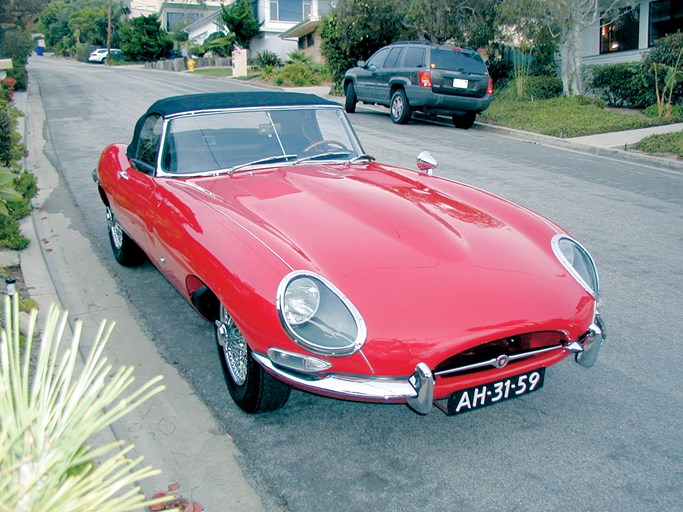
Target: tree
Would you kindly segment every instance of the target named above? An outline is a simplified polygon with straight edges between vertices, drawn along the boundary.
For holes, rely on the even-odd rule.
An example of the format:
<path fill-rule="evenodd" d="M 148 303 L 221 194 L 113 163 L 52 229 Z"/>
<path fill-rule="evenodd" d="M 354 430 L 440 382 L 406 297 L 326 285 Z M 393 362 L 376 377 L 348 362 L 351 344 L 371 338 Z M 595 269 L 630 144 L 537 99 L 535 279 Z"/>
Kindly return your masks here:
<path fill-rule="evenodd" d="M 345 71 L 356 64 L 356 60 L 365 60 L 378 49 L 396 40 L 416 37 L 414 32 L 406 31 L 402 22 L 405 12 L 406 0 L 397 0 L 391 3 L 384 0 L 339 0 L 336 6 L 322 21 L 321 36 L 322 40 L 321 51 L 327 60 L 335 82 L 340 82 Z"/>
<path fill-rule="evenodd" d="M 120 28 L 119 34 L 121 41 L 120 46 L 127 58 L 134 60 L 146 61 L 157 60 L 168 55 L 173 46 L 173 42 L 170 36 L 161 26 L 156 15 L 136 17 Z"/>
<path fill-rule="evenodd" d="M 243 48 L 248 49 L 252 38 L 258 34 L 261 26 L 254 16 L 249 0 L 237 0 L 229 6 L 221 5 L 220 19 L 227 30 L 234 34 L 236 44 Z"/>
<path fill-rule="evenodd" d="M 102 6 L 94 6 L 92 7 L 86 7 L 75 12 L 69 16 L 68 25 L 69 29 L 75 36 L 77 42 L 99 46 L 105 46 L 107 39 L 108 9 Z"/>
<path fill-rule="evenodd" d="M 27 29 L 34 19 L 48 3 L 50 0 L 3 0 L 0 4 L 0 27 L 14 26 L 21 29 Z"/>
<path fill-rule="evenodd" d="M 408 4 L 404 23 L 407 28 L 414 30 L 418 38 L 440 43 L 449 41 L 464 46 L 470 46 L 475 48 L 486 47 L 494 37 L 497 29 L 495 4 L 498 2 L 494 0 L 414 0 Z"/>
<path fill-rule="evenodd" d="M 636 0 L 503 0 L 499 3 L 498 10 L 503 20 L 508 22 L 518 33 L 531 39 L 542 30 L 547 30 L 559 43 L 562 62 L 561 75 L 565 95 L 584 94 L 580 48 L 581 30 L 600 20 L 604 23 L 612 23 L 625 13 L 623 9 L 630 10 L 636 6 Z"/>

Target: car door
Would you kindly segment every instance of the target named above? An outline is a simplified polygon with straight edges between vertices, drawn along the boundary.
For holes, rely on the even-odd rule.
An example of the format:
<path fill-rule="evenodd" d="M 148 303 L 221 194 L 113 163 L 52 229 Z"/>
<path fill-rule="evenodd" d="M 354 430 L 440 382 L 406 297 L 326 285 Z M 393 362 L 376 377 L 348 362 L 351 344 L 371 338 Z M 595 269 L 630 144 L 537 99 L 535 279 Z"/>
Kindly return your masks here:
<path fill-rule="evenodd" d="M 380 68 L 376 71 L 375 92 L 375 98 L 381 103 L 388 105 L 390 101 L 390 84 L 391 80 L 398 72 L 398 68 L 404 48 L 403 46 L 398 46 L 390 49 L 384 62 Z"/>
<path fill-rule="evenodd" d="M 364 67 L 360 69 L 356 77 L 356 95 L 360 101 L 375 102 L 377 98 L 376 88 L 377 82 L 377 75 L 378 71 L 382 66 L 389 53 L 390 49 L 386 47 L 381 49 L 377 52 L 366 62 Z"/>
<path fill-rule="evenodd" d="M 156 187 L 154 174 L 158 157 L 163 120 L 159 115 L 154 114 L 147 117 L 141 130 L 139 143 L 134 158 L 127 160 L 128 164 L 118 171 L 116 177 L 116 184 L 113 188 L 114 212 L 120 224 L 128 235 L 147 253 L 150 245 L 149 240 L 153 224 L 153 220 L 158 202 L 154 200 Z"/>

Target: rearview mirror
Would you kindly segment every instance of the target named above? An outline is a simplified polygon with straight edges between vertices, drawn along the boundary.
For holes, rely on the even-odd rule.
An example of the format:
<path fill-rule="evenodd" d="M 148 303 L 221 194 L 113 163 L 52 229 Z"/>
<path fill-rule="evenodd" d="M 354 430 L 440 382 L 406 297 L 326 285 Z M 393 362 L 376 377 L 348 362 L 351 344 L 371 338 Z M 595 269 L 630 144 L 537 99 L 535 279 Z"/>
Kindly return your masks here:
<path fill-rule="evenodd" d="M 424 173 L 428 175 L 432 175 L 434 170 L 438 164 L 435 158 L 427 151 L 423 151 L 418 154 L 416 164 L 420 172 Z"/>

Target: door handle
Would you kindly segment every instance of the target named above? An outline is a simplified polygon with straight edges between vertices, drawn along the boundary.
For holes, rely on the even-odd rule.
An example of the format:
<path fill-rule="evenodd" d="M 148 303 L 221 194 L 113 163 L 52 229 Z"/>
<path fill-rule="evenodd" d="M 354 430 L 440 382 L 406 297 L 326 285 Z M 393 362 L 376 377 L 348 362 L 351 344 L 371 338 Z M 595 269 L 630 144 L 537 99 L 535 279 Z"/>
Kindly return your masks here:
<path fill-rule="evenodd" d="M 118 174 L 119 177 L 125 180 L 128 180 L 129 178 L 128 172 L 123 170 L 119 170 L 117 174 Z"/>

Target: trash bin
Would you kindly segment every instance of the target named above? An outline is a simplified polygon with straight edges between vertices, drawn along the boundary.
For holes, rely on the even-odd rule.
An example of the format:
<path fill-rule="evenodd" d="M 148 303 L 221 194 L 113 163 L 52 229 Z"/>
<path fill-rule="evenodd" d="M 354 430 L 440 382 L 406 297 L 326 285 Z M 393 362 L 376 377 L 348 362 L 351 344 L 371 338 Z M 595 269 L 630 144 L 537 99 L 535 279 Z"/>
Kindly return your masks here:
<path fill-rule="evenodd" d="M 39 56 L 43 56 L 44 52 L 44 47 L 39 45 L 35 47 L 36 54 Z"/>
<path fill-rule="evenodd" d="M 188 71 L 190 72 L 194 72 L 196 64 L 196 61 L 193 59 L 188 59 L 187 63 Z"/>

